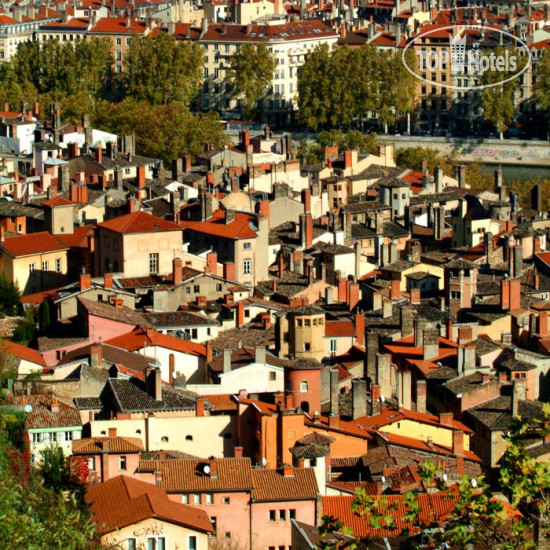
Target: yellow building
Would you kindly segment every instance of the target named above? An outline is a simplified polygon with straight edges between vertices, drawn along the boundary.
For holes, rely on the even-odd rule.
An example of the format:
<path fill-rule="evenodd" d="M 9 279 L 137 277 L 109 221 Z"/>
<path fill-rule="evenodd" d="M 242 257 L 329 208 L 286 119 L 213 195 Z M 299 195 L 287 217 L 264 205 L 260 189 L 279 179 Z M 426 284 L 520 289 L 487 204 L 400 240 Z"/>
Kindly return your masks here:
<path fill-rule="evenodd" d="M 200 509 L 171 501 L 163 490 L 152 484 L 121 475 L 113 478 L 104 483 L 96 485 L 88 489 L 85 499 L 90 508 L 96 529 L 101 535 L 101 543 L 119 548 L 151 548 L 167 550 L 186 548 L 190 550 L 208 550 L 208 535 L 213 532 L 212 524 L 206 513 Z"/>
<path fill-rule="evenodd" d="M 5 275 L 8 281 L 16 283 L 23 294 L 33 293 L 58 287 L 66 284 L 67 270 L 67 256 L 68 248 L 48 232 L 42 232 L 5 238 L 2 231 L 0 235 L 0 269 Z"/>

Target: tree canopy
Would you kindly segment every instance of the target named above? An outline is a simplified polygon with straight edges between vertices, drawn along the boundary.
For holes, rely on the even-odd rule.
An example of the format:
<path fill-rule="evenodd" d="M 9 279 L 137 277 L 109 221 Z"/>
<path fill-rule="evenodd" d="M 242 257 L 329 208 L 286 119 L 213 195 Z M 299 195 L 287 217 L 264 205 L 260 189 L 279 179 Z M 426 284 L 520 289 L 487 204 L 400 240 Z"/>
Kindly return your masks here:
<path fill-rule="evenodd" d="M 366 45 L 353 50 L 346 46 L 332 50 L 324 43 L 308 54 L 298 79 L 299 102 L 298 120 L 303 124 L 313 129 L 349 127 L 353 123 L 361 125 L 364 119 L 370 118 L 370 113 L 375 111 L 379 123 L 385 127 L 390 124 L 394 124 L 399 113 L 410 112 L 413 108 L 413 102 L 416 84 L 414 76 L 405 68 L 400 52 L 390 52 L 376 49 L 373 45 Z M 407 51 L 409 66 L 414 67 L 417 59 Z"/>
<path fill-rule="evenodd" d="M 276 65 L 274 57 L 265 44 L 261 43 L 259 44 L 243 44 L 238 52 L 231 57 L 229 61 L 229 69 L 226 76 L 228 81 L 233 84 L 235 96 L 242 99 L 242 103 L 245 116 L 249 117 L 253 115 L 259 101 L 265 94 L 273 78 Z"/>

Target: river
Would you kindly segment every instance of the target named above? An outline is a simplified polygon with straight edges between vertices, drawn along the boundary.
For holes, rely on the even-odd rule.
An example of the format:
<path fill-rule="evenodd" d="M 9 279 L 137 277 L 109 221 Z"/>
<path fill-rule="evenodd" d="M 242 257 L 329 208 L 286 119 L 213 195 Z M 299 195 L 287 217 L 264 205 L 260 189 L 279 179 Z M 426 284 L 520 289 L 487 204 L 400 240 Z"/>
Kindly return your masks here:
<path fill-rule="evenodd" d="M 550 168 L 546 167 L 536 167 L 528 166 L 524 167 L 520 166 L 502 165 L 504 184 L 510 184 L 518 180 L 524 182 L 532 178 L 543 178 L 550 179 Z M 495 165 L 481 165 L 481 170 L 493 173 L 496 169 Z"/>

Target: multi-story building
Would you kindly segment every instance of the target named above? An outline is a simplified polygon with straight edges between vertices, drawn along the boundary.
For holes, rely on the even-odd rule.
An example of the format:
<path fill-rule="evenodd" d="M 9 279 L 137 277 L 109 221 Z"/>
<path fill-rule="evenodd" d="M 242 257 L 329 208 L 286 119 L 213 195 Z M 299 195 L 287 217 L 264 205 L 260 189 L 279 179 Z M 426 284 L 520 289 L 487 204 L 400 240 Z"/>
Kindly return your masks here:
<path fill-rule="evenodd" d="M 254 24 L 242 25 L 223 23 L 210 25 L 204 20 L 200 36 L 190 30 L 184 35 L 180 34 L 179 38 L 186 40 L 194 40 L 198 39 L 204 50 L 204 76 L 201 94 L 201 106 L 205 109 L 218 109 L 224 111 L 240 110 L 241 105 L 240 100 L 234 97 L 232 86 L 226 79 L 229 66 L 229 58 L 237 52 L 243 44 L 265 44 L 275 58 L 276 66 L 273 80 L 260 106 L 262 112 L 271 119 L 283 122 L 297 107 L 297 86 L 299 69 L 305 61 L 306 55 L 320 45 L 325 44 L 332 48 L 337 42 L 338 34 L 318 20 L 297 21 L 289 22 L 272 21 L 259 25 Z"/>

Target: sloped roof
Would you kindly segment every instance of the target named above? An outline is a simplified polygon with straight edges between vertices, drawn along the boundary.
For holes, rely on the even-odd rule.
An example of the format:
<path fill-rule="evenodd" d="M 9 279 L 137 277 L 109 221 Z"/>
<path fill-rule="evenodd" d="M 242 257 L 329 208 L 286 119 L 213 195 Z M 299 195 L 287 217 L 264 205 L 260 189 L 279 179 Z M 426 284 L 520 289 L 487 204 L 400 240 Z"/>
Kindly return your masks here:
<path fill-rule="evenodd" d="M 262 502 L 308 500 L 314 500 L 318 492 L 318 488 L 313 468 L 292 468 L 292 476 L 285 476 L 281 470 L 265 469 L 256 469 L 252 470 L 252 478 L 254 487 L 253 492 L 255 502 Z"/>
<path fill-rule="evenodd" d="M 234 239 L 249 239 L 257 237 L 257 232 L 249 225 L 257 219 L 254 215 L 242 213 L 235 213 L 233 221 L 225 224 L 226 212 L 220 209 L 214 212 L 211 218 L 205 221 L 181 221 L 179 225 L 184 229 L 198 232 L 220 237 Z"/>
<path fill-rule="evenodd" d="M 248 491 L 253 488 L 252 467 L 250 458 L 225 458 L 216 461 L 217 477 L 212 477 L 204 472 L 204 466 L 209 465 L 209 461 L 200 459 L 196 460 L 140 461 L 140 470 L 154 469 L 159 471 L 162 477 L 158 485 L 167 492 L 172 493 L 236 491 Z"/>
<path fill-rule="evenodd" d="M 151 518 L 162 520 L 199 531 L 209 533 L 213 531 L 212 525 L 206 513 L 201 509 L 171 501 L 164 491 L 149 483 L 125 476 L 117 476 L 104 483 L 90 487 L 85 496 L 85 501 L 90 507 L 98 533 L 105 534 L 142 521 Z"/>
<path fill-rule="evenodd" d="M 58 428 L 77 427 L 82 425 L 81 419 L 77 409 L 74 405 L 51 395 L 29 395 L 27 396 L 8 396 L 9 403 L 23 406 L 28 404 L 32 407 L 32 411 L 27 414 L 27 429 Z M 58 413 L 51 410 L 53 399 L 56 399 L 59 409 Z"/>
<path fill-rule="evenodd" d="M 6 340 L 2 343 L 10 354 L 16 357 L 42 366 L 47 366 L 42 356 L 39 351 L 20 344 L 19 344 Z"/>
<path fill-rule="evenodd" d="M 325 337 L 356 337 L 356 333 L 355 328 L 351 320 L 343 320 L 331 321 L 327 320 L 325 323 Z"/>
<path fill-rule="evenodd" d="M 156 331 L 139 327 L 127 333 L 116 337 L 105 342 L 106 344 L 124 349 L 128 351 L 136 351 L 145 347 L 154 346 L 160 347 L 187 354 L 197 356 L 206 356 L 206 348 L 203 344 L 199 344 L 168 335 L 165 335 Z"/>
<path fill-rule="evenodd" d="M 34 233 L 24 235 L 20 235 L 6 238 L 5 241 L 0 243 L 0 249 L 4 251 L 12 257 L 18 257 L 50 252 L 66 250 L 68 247 L 63 244 L 50 233 L 46 231 L 42 232 Z"/>
<path fill-rule="evenodd" d="M 105 302 L 94 301 L 79 297 L 76 299 L 82 304 L 89 315 L 91 315 L 104 318 L 134 326 L 141 326 L 149 328 L 153 327 L 142 314 L 126 306 L 121 307 L 117 307 Z"/>
<path fill-rule="evenodd" d="M 78 454 L 116 453 L 138 453 L 144 450 L 142 442 L 140 438 L 126 437 L 114 436 L 116 437 L 96 437 L 79 439 L 72 442 L 72 454 Z"/>
<path fill-rule="evenodd" d="M 142 233 L 154 233 L 166 231 L 174 231 L 179 229 L 177 225 L 169 221 L 154 216 L 143 211 L 139 211 L 120 216 L 110 220 L 98 224 L 98 226 L 121 234 Z"/>

